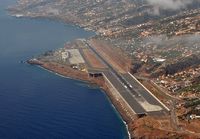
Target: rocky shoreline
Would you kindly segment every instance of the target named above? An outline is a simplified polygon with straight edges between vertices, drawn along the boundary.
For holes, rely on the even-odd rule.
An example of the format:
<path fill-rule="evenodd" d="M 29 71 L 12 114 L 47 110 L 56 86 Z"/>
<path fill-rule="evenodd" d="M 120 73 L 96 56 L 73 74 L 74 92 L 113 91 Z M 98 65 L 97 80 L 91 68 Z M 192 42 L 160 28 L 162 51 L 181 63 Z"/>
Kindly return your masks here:
<path fill-rule="evenodd" d="M 27 60 L 27 63 L 31 65 L 36 65 L 41 67 L 47 70 L 60 75 L 64 77 L 76 80 L 79 80 L 85 82 L 89 84 L 94 84 L 101 88 L 106 94 L 111 102 L 115 108 L 119 113 L 125 123 L 127 127 L 128 135 L 129 133 L 130 138 L 133 138 L 133 133 L 128 129 L 130 129 L 130 125 L 131 121 L 129 117 L 130 116 L 127 116 L 125 111 L 124 110 L 115 99 L 110 91 L 108 87 L 106 87 L 105 82 L 103 78 L 104 77 L 90 78 L 86 72 L 83 72 L 75 70 L 70 67 L 61 65 L 57 63 L 47 63 L 40 61 L 36 59 L 29 59 L 31 60 Z"/>

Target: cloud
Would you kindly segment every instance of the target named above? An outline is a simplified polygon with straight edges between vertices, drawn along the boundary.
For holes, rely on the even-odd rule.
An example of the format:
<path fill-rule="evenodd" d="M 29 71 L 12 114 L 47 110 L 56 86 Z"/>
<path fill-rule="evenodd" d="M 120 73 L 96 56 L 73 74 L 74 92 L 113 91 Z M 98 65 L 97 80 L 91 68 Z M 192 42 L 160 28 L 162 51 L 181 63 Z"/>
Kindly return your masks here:
<path fill-rule="evenodd" d="M 188 34 L 190 35 L 176 36 L 169 38 L 165 35 L 152 36 L 145 38 L 144 37 L 143 44 L 144 42 L 145 46 L 150 45 L 152 44 L 157 46 L 164 47 L 166 46 L 169 47 L 178 45 L 187 47 L 191 47 L 195 46 L 199 48 L 200 48 L 199 43 L 200 45 L 200 35 L 198 34 Z"/>
<path fill-rule="evenodd" d="M 154 9 L 153 14 L 157 14 L 155 15 L 159 14 L 159 11 L 162 10 L 171 10 L 176 11 L 174 10 L 179 10 L 186 7 L 190 4 L 191 4 L 195 1 L 198 1 L 199 3 L 200 0 L 146 0 L 147 3 L 153 6 Z"/>

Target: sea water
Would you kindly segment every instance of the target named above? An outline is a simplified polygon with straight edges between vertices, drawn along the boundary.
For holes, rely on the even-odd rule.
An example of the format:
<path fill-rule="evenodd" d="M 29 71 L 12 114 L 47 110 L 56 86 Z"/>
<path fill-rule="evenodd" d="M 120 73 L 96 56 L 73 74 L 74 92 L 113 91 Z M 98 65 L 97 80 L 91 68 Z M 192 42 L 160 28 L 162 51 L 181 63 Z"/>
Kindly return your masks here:
<path fill-rule="evenodd" d="M 127 133 L 126 128 L 120 116 L 113 107 L 103 91 L 98 88 L 92 88 L 82 82 L 61 77 L 37 67 L 21 62 L 46 51 L 63 47 L 65 42 L 79 38 L 86 38 L 95 34 L 93 32 L 89 32 L 77 27 L 53 21 L 38 19 L 17 18 L 9 16 L 5 10 L 8 5 L 14 4 L 14 0 L 1 0 L 0 3 L 0 139 L 123 139 L 127 138 Z"/>

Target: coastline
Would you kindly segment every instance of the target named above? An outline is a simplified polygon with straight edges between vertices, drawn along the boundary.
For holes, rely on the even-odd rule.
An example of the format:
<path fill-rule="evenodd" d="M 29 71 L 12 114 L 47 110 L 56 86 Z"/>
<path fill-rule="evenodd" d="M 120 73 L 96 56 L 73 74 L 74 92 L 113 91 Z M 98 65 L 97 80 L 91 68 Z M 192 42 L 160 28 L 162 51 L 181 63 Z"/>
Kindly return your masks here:
<path fill-rule="evenodd" d="M 178 137 L 179 131 L 172 131 L 175 129 L 173 129 L 167 130 L 163 125 L 166 123 L 159 120 L 160 117 L 152 117 L 156 119 L 158 121 L 153 120 L 149 119 L 149 121 L 142 118 L 137 117 L 138 119 L 129 118 L 122 106 L 120 106 L 118 98 L 115 97 L 112 92 L 105 84 L 104 78 L 99 78 L 97 79 L 91 78 L 87 75 L 82 72 L 80 71 L 70 69 L 70 67 L 65 67 L 60 64 L 56 63 L 49 63 L 45 61 L 44 60 L 45 64 L 41 63 L 37 64 L 39 68 L 41 68 L 56 75 L 66 78 L 83 82 L 89 85 L 92 84 L 97 85 L 105 94 L 109 100 L 112 106 L 120 116 L 121 117 L 123 122 L 126 127 L 127 132 L 129 136 L 129 138 L 145 138 L 145 137 L 149 138 L 158 136 L 161 134 L 165 134 L 163 133 L 166 129 L 166 133 L 168 132 L 169 133 L 162 137 L 166 137 L 171 133 L 175 134 L 176 133 Z M 95 31 L 95 26 L 86 26 L 77 20 L 70 18 L 69 17 L 66 21 L 65 19 L 59 16 L 58 18 L 55 14 L 54 16 L 35 14 L 30 13 L 30 16 L 28 13 L 22 14 L 15 14 L 15 10 L 12 16 L 15 16 L 15 18 L 19 18 L 40 19 L 44 19 L 48 21 L 60 22 L 61 24 L 68 25 L 78 28 L 81 28 L 88 31 L 93 31 L 95 35 L 91 35 L 91 38 L 100 35 L 104 35 L 98 32 L 97 28 Z M 156 124 L 157 121 L 160 122 L 159 124 Z M 63 69 L 67 69 L 64 72 Z M 156 128 L 157 132 L 154 132 Z M 144 126 L 143 129 L 140 127 Z M 138 133 L 138 130 L 142 130 L 140 131 Z M 171 135 L 171 137 L 176 135 Z M 180 127 L 183 125 L 179 125 Z M 123 105 L 123 103 L 120 104 Z"/>
<path fill-rule="evenodd" d="M 62 18 L 58 18 L 54 16 L 41 16 L 35 15 L 37 16 L 30 15 L 20 14 L 14 13 L 10 13 L 9 12 L 10 16 L 17 18 L 21 18 L 36 19 L 42 19 L 49 20 L 54 22 L 58 22 L 64 25 L 70 25 L 75 27 L 84 29 L 86 31 L 92 31 L 92 32 L 96 34 L 90 37 L 90 38 L 95 36 L 99 34 L 97 31 L 89 27 L 86 27 L 78 23 L 68 20 L 63 20 Z M 10 10 L 8 9 L 7 9 L 8 11 Z"/>
<path fill-rule="evenodd" d="M 59 70 L 58 65 L 57 68 L 51 68 L 53 67 L 49 64 L 42 63 L 41 61 L 38 61 L 34 63 L 30 63 L 28 59 L 27 63 L 34 66 L 35 65 L 42 69 L 52 73 L 56 75 L 61 77 L 70 79 L 80 81 L 86 83 L 90 85 L 94 84 L 98 86 L 105 94 L 106 96 L 109 100 L 113 108 L 114 108 L 121 118 L 126 128 L 128 137 L 129 139 L 134 138 L 132 135 L 130 128 L 131 120 L 127 114 L 126 116 L 126 113 L 120 105 L 119 103 L 114 97 L 107 86 L 106 87 L 105 82 L 103 78 L 102 77 L 96 78 L 86 78 L 86 76 L 78 76 L 77 78 L 75 71 L 72 69 L 75 72 L 69 73 L 71 74 L 66 74 L 65 71 Z M 80 73 L 78 74 L 82 74 L 84 73 L 80 71 L 76 71 Z M 87 73 L 84 74 L 88 77 Z M 67 69 L 65 70 L 70 70 L 68 69 Z"/>

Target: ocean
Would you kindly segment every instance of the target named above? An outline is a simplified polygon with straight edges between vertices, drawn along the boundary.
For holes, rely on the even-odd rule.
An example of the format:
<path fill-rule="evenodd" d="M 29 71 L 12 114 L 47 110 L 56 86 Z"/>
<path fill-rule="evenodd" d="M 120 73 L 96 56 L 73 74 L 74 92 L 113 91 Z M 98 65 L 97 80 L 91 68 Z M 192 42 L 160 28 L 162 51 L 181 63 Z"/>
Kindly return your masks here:
<path fill-rule="evenodd" d="M 17 18 L 9 16 L 5 9 L 9 5 L 14 4 L 15 0 L 1 0 L 0 5 L 0 139 L 124 139 L 128 138 L 126 127 L 122 119 L 119 114 L 114 108 L 104 92 L 99 88 L 94 88 L 83 82 L 75 80 L 64 78 L 54 74 L 36 66 L 32 66 L 20 61 L 25 61 L 46 51 L 63 47 L 65 42 L 79 38 L 86 38 L 94 35 L 94 32 L 89 32 L 78 27 L 44 19 L 45 20 L 39 19 Z"/>

